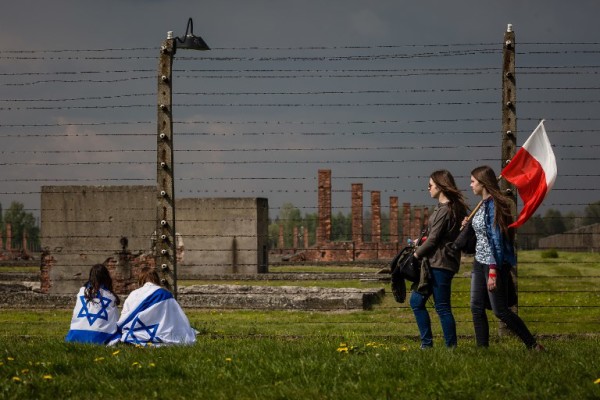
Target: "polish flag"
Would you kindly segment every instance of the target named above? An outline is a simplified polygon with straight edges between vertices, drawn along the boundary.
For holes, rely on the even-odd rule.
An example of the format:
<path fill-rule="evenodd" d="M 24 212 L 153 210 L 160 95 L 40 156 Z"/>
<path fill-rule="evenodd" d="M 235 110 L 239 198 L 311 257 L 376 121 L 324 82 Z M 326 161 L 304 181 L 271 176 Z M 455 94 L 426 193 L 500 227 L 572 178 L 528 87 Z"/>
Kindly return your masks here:
<path fill-rule="evenodd" d="M 542 202 L 546 195 L 553 187 L 557 174 L 556 160 L 550 143 L 547 136 L 542 120 L 521 148 L 510 161 L 508 165 L 502 170 L 501 175 L 509 182 L 515 185 L 523 202 L 523 208 L 520 213 L 518 219 L 510 227 L 516 228 L 520 226 L 530 218 L 538 207 Z"/>

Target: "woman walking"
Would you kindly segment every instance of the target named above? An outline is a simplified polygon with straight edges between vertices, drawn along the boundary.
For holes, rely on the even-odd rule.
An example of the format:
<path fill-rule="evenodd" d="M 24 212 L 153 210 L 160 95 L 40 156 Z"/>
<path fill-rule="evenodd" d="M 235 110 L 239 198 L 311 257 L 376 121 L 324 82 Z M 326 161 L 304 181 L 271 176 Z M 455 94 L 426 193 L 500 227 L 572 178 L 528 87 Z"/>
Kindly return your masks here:
<path fill-rule="evenodd" d="M 451 308 L 451 285 L 453 277 L 459 269 L 460 263 L 460 252 L 452 249 L 450 245 L 459 233 L 462 220 L 467 214 L 467 207 L 462 194 L 457 188 L 452 174 L 446 170 L 437 170 L 430 175 L 428 188 L 431 197 L 439 201 L 429 219 L 427 237 L 423 244 L 416 249 L 415 258 L 424 260 L 429 272 L 420 274 L 429 282 L 422 282 L 411 292 L 410 303 L 419 329 L 421 341 L 421 348 L 425 349 L 433 346 L 431 323 L 426 303 L 430 296 L 433 296 L 435 309 L 439 317 L 447 348 L 457 346 L 456 324 Z"/>
<path fill-rule="evenodd" d="M 470 186 L 474 194 L 482 198 L 482 204 L 473 217 L 472 224 L 476 237 L 476 245 L 471 285 L 471 308 L 477 346 L 489 347 L 489 326 L 486 311 L 486 304 L 490 305 L 496 317 L 505 323 L 509 329 L 521 339 L 528 349 L 544 350 L 543 346 L 539 345 L 521 318 L 510 309 L 510 293 L 512 282 L 510 275 L 510 270 L 516 263 L 516 259 L 513 242 L 514 232 L 509 226 L 512 221 L 512 216 L 510 206 L 510 199 L 503 195 L 498 185 L 498 179 L 490 166 L 481 166 L 474 169 L 471 173 L 471 181 Z"/>

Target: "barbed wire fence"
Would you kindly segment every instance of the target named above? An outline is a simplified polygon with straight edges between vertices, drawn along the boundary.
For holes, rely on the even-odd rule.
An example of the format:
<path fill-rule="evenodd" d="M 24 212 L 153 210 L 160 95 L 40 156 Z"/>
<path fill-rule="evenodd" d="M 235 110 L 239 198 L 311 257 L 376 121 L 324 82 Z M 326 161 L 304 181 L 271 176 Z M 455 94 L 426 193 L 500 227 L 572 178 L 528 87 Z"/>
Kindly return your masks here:
<path fill-rule="evenodd" d="M 176 197 L 268 197 L 272 220 L 281 206 L 289 202 L 304 212 L 314 212 L 317 205 L 317 169 L 332 169 L 334 212 L 350 212 L 350 183 L 362 182 L 366 191 L 375 190 L 415 205 L 432 206 L 425 186 L 431 170 L 449 168 L 466 194 L 470 169 L 485 163 L 500 170 L 502 43 L 458 43 L 446 44 L 272 48 L 219 48 L 197 55 L 178 54 L 173 70 Z M 0 51 L 0 140 L 0 203 L 5 207 L 17 200 L 39 217 L 41 185 L 155 185 L 156 181 L 156 64 L 158 48 L 119 48 L 87 50 Z M 596 64 L 600 43 L 518 43 L 516 53 L 518 146 L 543 118 L 558 161 L 559 179 L 542 207 L 576 212 L 599 199 L 598 147 L 600 86 L 596 84 L 600 66 Z M 520 307 L 547 307 L 539 304 L 527 305 L 527 291 L 521 290 Z M 599 298 L 597 289 L 586 288 L 581 292 Z M 570 303 L 549 306 L 571 309 L 581 307 Z M 559 275 L 530 278 L 535 279 L 565 278 Z M 599 277 L 593 274 L 582 277 L 595 282 Z M 566 316 L 563 324 L 577 324 Z"/>

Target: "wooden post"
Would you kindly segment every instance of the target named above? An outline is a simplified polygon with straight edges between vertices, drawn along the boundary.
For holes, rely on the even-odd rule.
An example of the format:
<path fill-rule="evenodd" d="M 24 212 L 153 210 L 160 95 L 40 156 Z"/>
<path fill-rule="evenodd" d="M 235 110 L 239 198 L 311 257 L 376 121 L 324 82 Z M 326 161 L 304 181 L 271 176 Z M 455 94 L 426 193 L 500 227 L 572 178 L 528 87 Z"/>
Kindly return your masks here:
<path fill-rule="evenodd" d="M 173 292 L 173 296 L 177 297 L 177 275 L 175 210 L 173 129 L 172 110 L 172 64 L 176 49 L 174 39 L 168 38 L 161 45 L 158 72 L 157 142 L 157 191 L 156 238 L 155 253 L 156 263 L 162 284 Z"/>
<path fill-rule="evenodd" d="M 516 104 L 516 87 L 515 64 L 515 34 L 510 23 L 504 35 L 503 56 L 502 87 L 502 129 L 501 170 L 508 164 L 516 152 L 517 127 Z M 514 186 L 502 178 L 499 183 L 501 189 L 505 193 L 513 200 L 511 211 L 513 217 L 516 217 L 516 210 L 517 194 Z M 507 329 L 504 323 L 499 323 L 499 334 L 507 334 Z M 513 270 L 513 278 L 515 285 L 515 289 L 517 289 L 517 266 Z M 513 307 L 513 311 L 518 312 L 518 303 Z"/>

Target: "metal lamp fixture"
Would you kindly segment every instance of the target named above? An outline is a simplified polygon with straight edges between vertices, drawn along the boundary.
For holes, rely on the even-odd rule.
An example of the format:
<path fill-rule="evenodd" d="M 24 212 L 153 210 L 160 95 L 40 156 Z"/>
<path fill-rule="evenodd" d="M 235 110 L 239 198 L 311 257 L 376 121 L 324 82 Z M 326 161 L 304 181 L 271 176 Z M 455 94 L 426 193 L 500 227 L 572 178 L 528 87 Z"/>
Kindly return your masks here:
<path fill-rule="evenodd" d="M 192 18 L 189 18 L 186 30 L 185 36 L 181 37 L 175 37 L 175 43 L 177 48 L 185 49 L 202 50 L 210 50 L 209 46 L 206 44 L 202 38 L 193 34 L 193 23 Z"/>
<path fill-rule="evenodd" d="M 167 39 L 161 43 L 158 74 L 157 131 L 157 190 L 156 217 L 157 221 L 156 234 L 163 240 L 157 241 L 155 253 L 156 265 L 160 267 L 161 281 L 177 298 L 177 261 L 175 203 L 175 193 L 173 131 L 173 115 L 172 92 L 173 87 L 172 74 L 172 66 L 175 53 L 179 49 L 202 50 L 210 50 L 209 46 L 205 43 L 203 39 L 193 34 L 193 20 L 189 18 L 185 35 L 181 37 L 174 37 L 172 31 L 167 32 Z"/>

